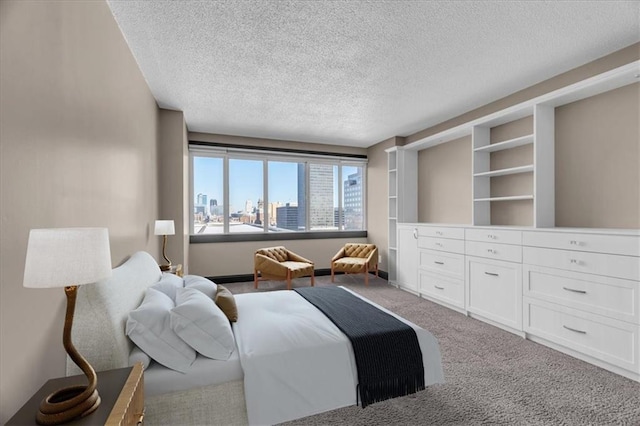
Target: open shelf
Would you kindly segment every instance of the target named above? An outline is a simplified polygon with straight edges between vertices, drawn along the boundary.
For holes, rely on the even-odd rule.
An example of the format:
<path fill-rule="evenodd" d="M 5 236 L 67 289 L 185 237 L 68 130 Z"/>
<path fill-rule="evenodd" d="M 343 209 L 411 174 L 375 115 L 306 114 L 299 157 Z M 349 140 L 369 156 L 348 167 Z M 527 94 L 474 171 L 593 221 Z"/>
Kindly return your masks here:
<path fill-rule="evenodd" d="M 509 149 L 533 143 L 534 141 L 534 134 L 524 136 L 501 142 L 487 145 L 479 147 L 474 149 L 475 152 L 492 152 Z"/>
<path fill-rule="evenodd" d="M 474 202 L 482 202 L 503 201 L 507 201 L 528 200 L 533 200 L 535 196 L 531 195 L 522 195 L 520 196 L 512 196 L 496 197 L 482 198 L 474 199 Z"/>
<path fill-rule="evenodd" d="M 490 171 L 486 172 L 476 173 L 475 172 L 474 177 L 491 177 L 508 175 L 515 174 L 533 172 L 535 167 L 532 165 L 525 165 L 527 166 L 522 166 Z"/>

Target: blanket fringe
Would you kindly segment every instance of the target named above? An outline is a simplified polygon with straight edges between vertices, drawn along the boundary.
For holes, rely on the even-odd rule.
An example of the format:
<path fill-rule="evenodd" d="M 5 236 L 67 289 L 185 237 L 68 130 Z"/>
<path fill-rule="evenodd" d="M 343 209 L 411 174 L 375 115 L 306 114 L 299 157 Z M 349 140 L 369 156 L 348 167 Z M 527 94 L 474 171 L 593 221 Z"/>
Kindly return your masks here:
<path fill-rule="evenodd" d="M 403 377 L 397 377 L 374 383 L 358 384 L 356 390 L 359 395 L 363 408 L 370 404 L 401 396 L 405 396 L 425 389 L 424 377 L 416 378 L 416 375 L 410 375 Z"/>

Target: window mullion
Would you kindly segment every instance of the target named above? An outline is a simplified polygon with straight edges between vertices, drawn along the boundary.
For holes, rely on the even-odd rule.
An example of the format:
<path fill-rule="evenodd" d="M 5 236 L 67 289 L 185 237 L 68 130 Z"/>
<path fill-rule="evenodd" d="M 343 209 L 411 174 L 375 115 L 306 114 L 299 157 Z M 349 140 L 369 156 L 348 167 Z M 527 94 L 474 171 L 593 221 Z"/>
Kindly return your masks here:
<path fill-rule="evenodd" d="M 268 201 L 269 203 L 268 194 L 269 183 L 268 178 L 268 160 L 264 159 L 263 162 L 263 209 L 262 216 L 263 226 L 263 230 L 265 233 L 268 232 L 268 226 L 270 218 L 268 212 Z M 259 211 L 259 205 L 258 207 L 258 213 Z"/>
<path fill-rule="evenodd" d="M 226 154 L 223 158 L 223 197 L 224 201 L 223 210 L 224 217 L 223 224 L 223 233 L 228 235 L 229 231 L 230 209 L 229 201 L 230 203 L 229 184 L 229 159 Z"/>

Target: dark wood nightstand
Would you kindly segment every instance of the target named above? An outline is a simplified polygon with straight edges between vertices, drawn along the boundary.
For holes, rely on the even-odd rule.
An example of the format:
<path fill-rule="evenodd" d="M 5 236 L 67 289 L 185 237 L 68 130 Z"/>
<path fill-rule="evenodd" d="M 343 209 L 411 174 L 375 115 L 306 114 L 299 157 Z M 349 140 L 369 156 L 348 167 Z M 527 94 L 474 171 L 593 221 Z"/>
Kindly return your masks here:
<path fill-rule="evenodd" d="M 113 426 L 129 426 L 142 424 L 144 416 L 144 384 L 142 363 L 138 363 L 132 367 L 110 370 L 97 373 L 98 379 L 98 390 L 102 402 L 96 411 L 83 418 L 76 419 L 64 424 L 71 426 L 104 425 Z M 41 400 L 53 392 L 62 387 L 78 384 L 86 384 L 86 379 L 84 375 L 80 375 L 48 380 L 33 396 L 6 424 L 7 426 L 14 425 L 36 425 L 35 418 Z"/>

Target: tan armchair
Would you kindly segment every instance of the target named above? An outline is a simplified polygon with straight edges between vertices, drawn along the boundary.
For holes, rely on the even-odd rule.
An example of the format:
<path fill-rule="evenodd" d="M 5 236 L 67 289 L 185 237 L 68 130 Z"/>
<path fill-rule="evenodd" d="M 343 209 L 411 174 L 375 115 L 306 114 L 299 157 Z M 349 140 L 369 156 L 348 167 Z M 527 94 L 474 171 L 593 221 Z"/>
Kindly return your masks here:
<path fill-rule="evenodd" d="M 331 281 L 334 282 L 334 272 L 355 273 L 365 273 L 365 283 L 368 287 L 368 277 L 370 271 L 375 271 L 377 278 L 378 274 L 378 248 L 373 244 L 364 244 L 348 243 L 331 259 Z"/>
<path fill-rule="evenodd" d="M 258 281 L 263 280 L 283 280 L 287 282 L 287 289 L 291 290 L 291 279 L 300 277 L 311 276 L 311 286 L 314 286 L 314 263 L 288 250 L 282 246 L 257 249 L 254 258 L 254 287 L 258 289 Z"/>

